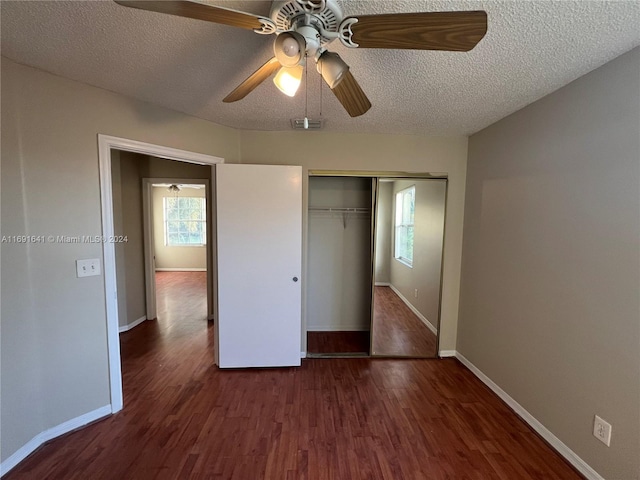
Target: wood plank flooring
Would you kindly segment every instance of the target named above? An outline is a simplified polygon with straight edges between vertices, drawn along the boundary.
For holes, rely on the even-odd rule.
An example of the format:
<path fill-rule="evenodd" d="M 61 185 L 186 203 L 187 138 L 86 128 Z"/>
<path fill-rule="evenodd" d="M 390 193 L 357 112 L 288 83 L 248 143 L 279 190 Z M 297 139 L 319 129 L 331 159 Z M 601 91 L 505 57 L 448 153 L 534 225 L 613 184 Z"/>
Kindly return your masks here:
<path fill-rule="evenodd" d="M 367 331 L 346 331 L 328 332 L 315 331 L 307 333 L 307 352 L 312 353 L 326 354 L 345 353 L 362 353 L 368 356 L 370 347 L 370 333 Z"/>
<path fill-rule="evenodd" d="M 437 345 L 437 337 L 408 307 L 390 287 L 376 286 L 374 298 L 374 314 L 372 334 L 373 335 L 372 354 L 386 356 L 433 357 L 438 356 Z"/>
<path fill-rule="evenodd" d="M 325 359 L 305 360 L 300 368 L 218 370 L 213 364 L 213 327 L 198 305 L 200 296 L 179 279 L 161 295 L 168 295 L 157 321 L 147 322 L 121 335 L 123 351 L 124 411 L 47 443 L 8 474 L 5 480 L 28 479 L 136 479 L 338 480 L 385 479 L 393 480 L 486 479 L 577 479 L 582 478 L 553 451 L 470 372 L 456 360 Z"/>

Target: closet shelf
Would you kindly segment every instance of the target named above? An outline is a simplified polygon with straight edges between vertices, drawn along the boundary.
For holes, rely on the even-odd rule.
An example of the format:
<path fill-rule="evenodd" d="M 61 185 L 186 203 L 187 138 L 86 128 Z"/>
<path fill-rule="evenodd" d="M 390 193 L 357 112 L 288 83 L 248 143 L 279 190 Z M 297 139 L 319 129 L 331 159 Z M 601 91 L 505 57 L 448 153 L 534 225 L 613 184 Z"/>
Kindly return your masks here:
<path fill-rule="evenodd" d="M 347 226 L 347 220 L 349 219 L 350 215 L 355 214 L 359 216 L 371 214 L 371 209 L 364 207 L 309 207 L 309 212 L 326 213 L 334 213 L 341 214 L 344 228 L 348 227 Z"/>

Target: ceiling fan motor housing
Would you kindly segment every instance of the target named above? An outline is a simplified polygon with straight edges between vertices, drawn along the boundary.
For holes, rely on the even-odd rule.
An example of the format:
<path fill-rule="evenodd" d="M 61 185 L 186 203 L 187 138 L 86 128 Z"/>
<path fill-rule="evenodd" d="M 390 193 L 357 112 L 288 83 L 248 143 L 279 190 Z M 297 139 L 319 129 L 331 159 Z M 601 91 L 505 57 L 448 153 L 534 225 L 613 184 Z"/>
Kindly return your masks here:
<path fill-rule="evenodd" d="M 311 36 L 316 37 L 313 43 L 317 42 L 319 45 L 315 50 L 328 44 L 335 39 L 335 35 L 328 36 L 323 33 L 337 33 L 344 17 L 341 9 L 335 0 L 289 0 L 287 1 L 274 1 L 272 7 L 270 16 L 275 23 L 278 30 L 283 31 L 296 30 L 304 36 L 308 44 Z"/>

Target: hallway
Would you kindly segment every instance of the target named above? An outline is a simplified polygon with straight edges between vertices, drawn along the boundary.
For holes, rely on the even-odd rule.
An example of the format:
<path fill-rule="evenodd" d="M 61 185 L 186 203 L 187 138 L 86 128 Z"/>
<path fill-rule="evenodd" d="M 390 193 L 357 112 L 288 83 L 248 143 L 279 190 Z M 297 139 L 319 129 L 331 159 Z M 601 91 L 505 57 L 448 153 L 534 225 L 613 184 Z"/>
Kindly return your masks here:
<path fill-rule="evenodd" d="M 206 272 L 156 272 L 157 320 L 146 321 L 134 329 L 120 335 L 125 401 L 125 407 L 127 403 L 127 375 L 141 362 L 140 357 L 152 362 L 161 360 L 175 367 L 179 367 L 185 356 L 184 350 L 201 349 L 213 341 L 213 323 L 207 322 Z M 213 343 L 211 343 L 211 361 L 213 358 Z"/>

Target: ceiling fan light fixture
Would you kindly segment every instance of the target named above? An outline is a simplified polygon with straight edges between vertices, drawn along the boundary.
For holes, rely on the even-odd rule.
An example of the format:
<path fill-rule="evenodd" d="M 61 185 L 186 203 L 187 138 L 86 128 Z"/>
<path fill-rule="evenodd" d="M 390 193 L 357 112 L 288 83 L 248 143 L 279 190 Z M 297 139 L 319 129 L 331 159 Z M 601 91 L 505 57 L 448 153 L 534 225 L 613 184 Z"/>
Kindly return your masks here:
<path fill-rule="evenodd" d="M 349 66 L 345 63 L 337 53 L 326 51 L 318 58 L 317 67 L 318 71 L 331 89 L 335 88 L 341 81 L 349 70 Z"/>
<path fill-rule="evenodd" d="M 283 67 L 293 67 L 303 62 L 306 51 L 306 41 L 302 35 L 293 31 L 290 31 L 279 34 L 274 43 L 274 55 Z"/>
<path fill-rule="evenodd" d="M 304 70 L 303 65 L 297 65 L 292 67 L 282 67 L 275 76 L 273 81 L 277 88 L 285 94 L 291 97 L 294 97 L 301 83 L 302 77 Z"/>
<path fill-rule="evenodd" d="M 295 38 L 291 37 L 285 37 L 282 43 L 282 50 L 284 54 L 291 58 L 297 56 L 299 56 L 300 52 L 300 46 L 298 42 Z"/>

